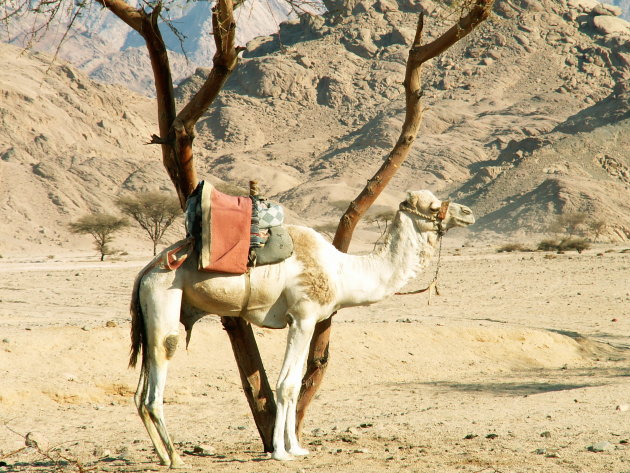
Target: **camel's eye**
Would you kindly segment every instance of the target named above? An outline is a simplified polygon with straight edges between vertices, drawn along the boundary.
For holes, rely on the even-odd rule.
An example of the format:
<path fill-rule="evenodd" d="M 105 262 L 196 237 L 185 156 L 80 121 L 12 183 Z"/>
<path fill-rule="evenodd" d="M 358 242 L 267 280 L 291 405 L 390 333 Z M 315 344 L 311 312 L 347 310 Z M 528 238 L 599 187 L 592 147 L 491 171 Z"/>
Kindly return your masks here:
<path fill-rule="evenodd" d="M 434 212 L 437 212 L 440 208 L 441 204 L 436 202 L 433 202 L 430 206 L 430 210 Z"/>

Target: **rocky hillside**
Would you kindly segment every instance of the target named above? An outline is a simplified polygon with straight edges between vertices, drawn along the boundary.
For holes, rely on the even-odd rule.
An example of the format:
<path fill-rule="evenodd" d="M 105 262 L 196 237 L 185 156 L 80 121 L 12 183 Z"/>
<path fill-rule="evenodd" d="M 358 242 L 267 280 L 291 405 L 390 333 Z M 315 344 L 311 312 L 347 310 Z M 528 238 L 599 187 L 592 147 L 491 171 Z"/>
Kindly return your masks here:
<path fill-rule="evenodd" d="M 102 82 L 120 84 L 140 93 L 150 96 L 154 95 L 151 67 L 145 51 L 144 41 L 139 35 L 111 13 L 94 2 L 88 2 L 83 14 L 75 20 L 73 28 L 61 44 L 58 54 L 60 58 L 69 61 L 92 78 Z M 173 68 L 174 79 L 178 81 L 194 72 L 196 65 L 211 66 L 215 48 L 212 35 L 211 12 L 208 2 L 181 2 L 179 7 L 171 5 L 163 11 L 176 31 L 161 23 L 161 28 Z M 237 20 L 237 41 L 242 45 L 254 37 L 277 32 L 279 23 L 289 18 L 290 10 L 288 4 L 282 0 L 248 0 L 234 13 Z M 0 29 L 0 41 L 22 46 L 27 44 L 34 25 L 41 25 L 44 17 L 28 15 L 19 19 L 10 21 Z M 43 35 L 38 35 L 38 41 L 32 45 L 34 49 L 54 54 L 72 17 L 62 12 Z M 142 4 L 137 0 L 130 0 L 128 4 Z"/>
<path fill-rule="evenodd" d="M 621 10 L 585 0 L 563 2 L 528 0 L 520 3 L 498 2 L 493 21 L 428 66 L 424 73 L 426 112 L 420 135 L 410 156 L 380 204 L 393 205 L 406 188 L 428 187 L 472 205 L 481 218 L 477 228 L 505 232 L 544 231 L 559 213 L 579 211 L 609 220 L 606 237 L 625 240 L 630 235 L 628 166 L 630 143 L 627 85 L 630 77 L 629 23 L 617 17 Z M 274 184 L 268 190 L 300 213 L 333 218 L 339 214 L 338 203 L 353 197 L 380 164 L 397 139 L 404 112 L 402 81 L 408 44 L 415 28 L 416 15 L 408 12 L 405 5 L 385 1 L 356 3 L 352 16 L 336 23 L 326 19 L 305 17 L 282 25 L 279 35 L 251 41 L 242 64 L 218 104 L 202 124 L 204 170 L 226 179 L 246 181 L 258 166 L 282 175 L 265 180 Z M 441 31 L 441 23 L 431 19 L 426 28 L 430 39 Z M 440 12 L 433 3 L 422 2 L 426 12 Z M 184 83 L 179 91 L 186 97 L 194 87 Z M 200 82 L 206 72 L 199 70 L 190 85 Z"/>
<path fill-rule="evenodd" d="M 37 54 L 22 54 L 20 49 L 0 43 L 0 56 L 4 65 L 0 73 L 0 211 L 4 225 L 0 228 L 0 255 L 11 249 L 23 249 L 38 245 L 68 245 L 70 241 L 66 223 L 86 212 L 109 210 L 116 195 L 125 190 L 138 190 L 140 183 L 151 182 L 153 186 L 169 189 L 168 180 L 158 160 L 158 150 L 143 145 L 155 130 L 152 118 L 155 114 L 151 101 L 119 87 L 95 83 L 69 65 L 50 65 L 50 58 Z"/>
<path fill-rule="evenodd" d="M 558 214 L 579 211 L 608 222 L 602 238 L 618 240 L 630 238 L 630 103 L 628 87 L 630 72 L 629 26 L 617 9 L 586 0 L 523 0 L 497 3 L 493 21 L 426 67 L 423 78 L 426 110 L 422 128 L 409 159 L 377 204 L 377 210 L 394 207 L 406 189 L 430 188 L 443 197 L 450 196 L 471 205 L 480 219 L 472 231 L 507 234 L 545 231 Z M 281 25 L 279 34 L 250 41 L 244 59 L 213 108 L 199 123 L 196 152 L 199 175 L 243 185 L 250 179 L 259 179 L 268 195 L 283 202 L 295 218 L 326 227 L 337 220 L 345 203 L 355 196 L 388 153 L 399 133 L 404 107 L 402 82 L 408 46 L 417 17 L 408 1 L 377 0 L 356 3 L 351 16 L 343 18 L 305 16 Z M 3 226 L 1 252 L 35 244 L 67 245 L 71 239 L 63 225 L 83 211 L 113 208 L 112 199 L 126 191 L 154 186 L 170 188 L 156 148 L 142 145 L 155 130 L 153 103 L 117 87 L 98 85 L 69 66 L 52 66 L 39 55 L 21 54 L 14 47 L 2 46 L 0 55 L 8 66 L 0 72 L 1 104 L 0 159 Z M 429 39 L 436 36 L 446 24 L 438 18 L 444 15 L 434 4 L 423 0 L 422 7 L 429 15 L 424 27 Z M 177 89 L 180 99 L 188 98 L 208 72 L 201 67 Z"/>

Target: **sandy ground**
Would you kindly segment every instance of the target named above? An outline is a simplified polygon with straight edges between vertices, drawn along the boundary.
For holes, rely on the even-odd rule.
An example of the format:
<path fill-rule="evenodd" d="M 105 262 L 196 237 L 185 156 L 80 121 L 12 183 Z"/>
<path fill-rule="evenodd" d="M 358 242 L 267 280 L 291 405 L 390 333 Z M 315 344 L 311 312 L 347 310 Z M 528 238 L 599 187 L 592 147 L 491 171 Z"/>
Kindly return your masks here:
<path fill-rule="evenodd" d="M 630 473 L 630 267 L 630 254 L 621 247 L 599 247 L 582 254 L 517 253 L 497 254 L 495 249 L 447 246 L 440 275 L 441 291 L 427 306 L 427 295 L 393 297 L 374 306 L 339 312 L 333 326 L 331 363 L 324 383 L 307 416 L 304 440 L 313 454 L 294 462 L 278 463 L 265 457 L 243 395 L 227 337 L 216 319 L 206 317 L 195 326 L 189 351 L 178 350 L 170 367 L 165 409 L 169 428 L 192 471 L 297 472 L 597 472 Z M 131 400 L 139 372 L 128 369 L 128 301 L 134 276 L 147 259 L 132 258 L 101 263 L 88 256 L 20 260 L 4 257 L 0 266 L 0 471 L 162 471 Z M 284 332 L 257 329 L 259 343 L 273 385 L 283 352 Z M 22 449 L 26 433 L 40 446 Z M 203 446 L 204 455 L 190 455 L 195 446 Z M 432 277 L 428 271 L 416 285 L 424 284 Z"/>

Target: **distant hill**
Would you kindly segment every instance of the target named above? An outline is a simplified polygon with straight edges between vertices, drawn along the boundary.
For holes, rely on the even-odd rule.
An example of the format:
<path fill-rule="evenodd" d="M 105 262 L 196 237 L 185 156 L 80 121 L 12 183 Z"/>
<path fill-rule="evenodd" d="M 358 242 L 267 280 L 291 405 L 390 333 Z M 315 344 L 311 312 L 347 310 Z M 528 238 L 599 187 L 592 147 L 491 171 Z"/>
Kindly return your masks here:
<path fill-rule="evenodd" d="M 630 239 L 630 126 L 628 88 L 630 75 L 629 24 L 591 0 L 524 0 L 497 3 L 494 18 L 462 43 L 427 65 L 423 74 L 425 113 L 422 128 L 409 158 L 377 204 L 377 210 L 395 208 L 407 189 L 430 188 L 442 197 L 451 197 L 472 206 L 479 220 L 468 235 L 521 235 L 544 231 L 560 213 L 579 211 L 607 222 L 601 238 L 615 241 Z M 240 64 L 211 110 L 199 123 L 195 152 L 200 176 L 244 186 L 251 179 L 258 179 L 267 195 L 286 204 L 292 219 L 327 229 L 338 220 L 342 208 L 358 192 L 387 155 L 398 136 L 404 111 L 402 80 L 408 46 L 417 18 L 405 1 L 357 2 L 352 16 L 341 21 L 323 17 L 304 16 L 280 25 L 279 34 L 251 40 Z M 153 102 L 118 87 L 95 83 L 71 66 L 54 66 L 47 75 L 47 58 L 2 45 L 0 55 L 7 66 L 0 71 L 0 88 L 4 93 L 0 108 L 0 212 L 6 225 L 0 229 L 3 251 L 37 245 L 67 245 L 76 240 L 63 225 L 86 210 L 112 209 L 115 196 L 131 190 L 159 187 L 171 189 L 157 149 L 142 145 L 155 130 Z M 209 71 L 199 67 L 176 91 L 181 101 L 190 96 Z M 424 24 L 428 38 L 435 37 L 443 26 L 431 13 Z M 424 1 L 422 7 L 429 12 L 436 6 Z"/>
<path fill-rule="evenodd" d="M 96 80 L 124 85 L 134 91 L 148 95 L 154 95 L 151 67 L 145 52 L 144 41 L 138 34 L 107 10 L 93 2 L 75 22 L 72 30 L 61 46 L 59 57 L 70 62 Z M 174 79 L 177 81 L 189 75 L 199 66 L 211 66 L 215 48 L 211 31 L 211 2 L 181 2 L 181 8 L 171 7 L 167 13 L 179 35 L 162 23 L 161 28 L 173 67 Z M 234 12 L 237 20 L 237 42 L 244 45 L 252 38 L 277 32 L 280 23 L 289 17 L 289 5 L 281 0 L 249 0 Z M 33 24 L 43 20 L 30 15 L 17 20 L 10 21 L 0 29 L 0 40 L 23 47 Z M 38 50 L 53 54 L 66 30 L 68 16 L 61 16 L 33 47 Z"/>

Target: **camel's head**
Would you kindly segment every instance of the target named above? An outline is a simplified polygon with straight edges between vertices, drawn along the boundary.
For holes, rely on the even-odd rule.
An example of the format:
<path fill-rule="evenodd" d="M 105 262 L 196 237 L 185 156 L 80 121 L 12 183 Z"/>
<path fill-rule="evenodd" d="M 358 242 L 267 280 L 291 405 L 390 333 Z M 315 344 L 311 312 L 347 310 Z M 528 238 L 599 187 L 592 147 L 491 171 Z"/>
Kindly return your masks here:
<path fill-rule="evenodd" d="M 431 192 L 427 190 L 408 192 L 407 199 L 400 204 L 400 210 L 409 212 L 411 214 L 423 218 L 426 222 L 430 222 L 439 231 L 444 232 L 453 227 L 464 227 L 474 223 L 475 219 L 470 208 L 463 205 L 447 201 L 441 201 Z"/>

